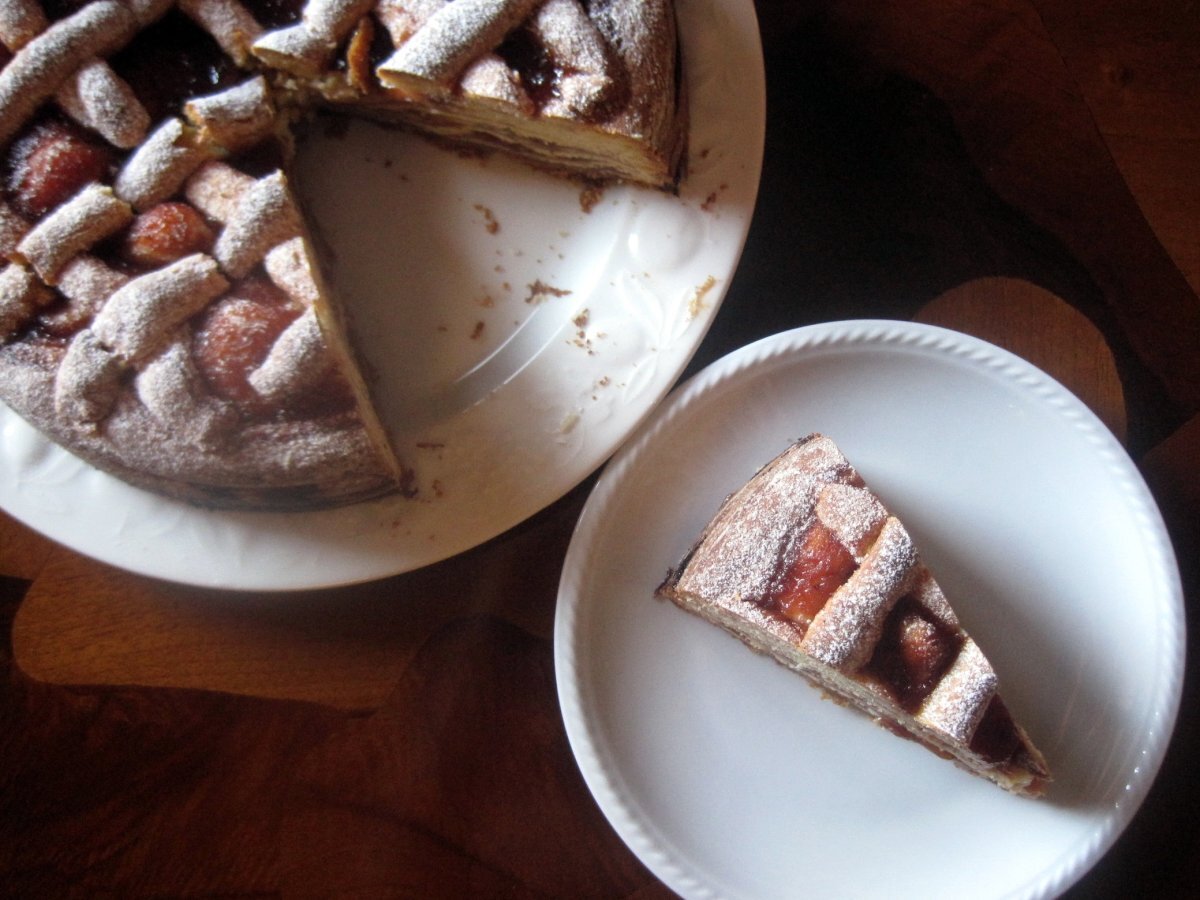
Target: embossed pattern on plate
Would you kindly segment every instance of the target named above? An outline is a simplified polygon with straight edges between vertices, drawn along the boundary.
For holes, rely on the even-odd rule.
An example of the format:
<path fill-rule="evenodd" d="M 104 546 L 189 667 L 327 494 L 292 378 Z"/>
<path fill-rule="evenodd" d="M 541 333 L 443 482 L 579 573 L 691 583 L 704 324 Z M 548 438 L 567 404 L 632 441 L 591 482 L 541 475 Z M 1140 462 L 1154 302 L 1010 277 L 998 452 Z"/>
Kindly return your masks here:
<path fill-rule="evenodd" d="M 467 160 L 400 133 L 357 122 L 344 133 L 311 135 L 296 162 L 299 190 L 329 249 L 335 285 L 352 304 L 355 335 L 377 376 L 380 405 L 401 450 L 414 464 L 422 497 L 415 502 L 396 498 L 316 513 L 282 515 L 204 511 L 138 491 L 87 466 L 46 441 L 7 408 L 0 405 L 0 506 L 35 529 L 85 554 L 143 574 L 207 586 L 257 590 L 310 588 L 372 579 L 417 568 L 483 543 L 559 498 L 600 465 L 670 389 L 704 336 L 728 289 L 749 227 L 762 161 L 765 101 L 761 48 L 751 0 L 680 0 L 678 10 L 691 110 L 690 169 L 678 196 L 625 187 L 607 189 L 588 213 L 578 186 L 496 158 Z"/>
<path fill-rule="evenodd" d="M 555 625 L 555 656 L 560 701 L 571 745 L 593 795 L 622 838 L 661 879 L 685 897 L 791 897 L 799 890 L 814 896 L 1049 897 L 1069 887 L 1111 846 L 1143 800 L 1165 754 L 1180 700 L 1185 638 L 1181 584 L 1165 526 L 1140 474 L 1119 444 L 1088 409 L 1048 376 L 999 348 L 945 329 L 900 322 L 860 321 L 813 326 L 767 338 L 714 363 L 671 395 L 606 468 L 581 517 L 564 566 Z M 651 596 L 669 568 L 680 559 L 723 499 L 791 441 L 815 430 L 831 435 L 889 507 L 904 520 L 965 624 L 996 666 L 1005 698 L 1047 757 L 1056 779 L 1042 801 L 1015 797 L 830 702 L 794 675 L 711 625 Z"/>

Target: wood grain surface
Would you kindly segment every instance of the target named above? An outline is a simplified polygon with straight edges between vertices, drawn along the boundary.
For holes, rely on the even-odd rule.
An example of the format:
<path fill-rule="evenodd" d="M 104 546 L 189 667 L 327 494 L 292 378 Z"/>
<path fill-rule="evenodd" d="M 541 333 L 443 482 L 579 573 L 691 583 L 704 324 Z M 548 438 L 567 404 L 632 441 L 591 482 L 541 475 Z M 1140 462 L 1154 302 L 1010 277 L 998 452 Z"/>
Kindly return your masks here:
<path fill-rule="evenodd" d="M 560 566 L 591 480 L 507 534 L 444 563 L 372 584 L 291 595 L 235 594 L 181 587 L 106 567 L 56 545 L 0 513 L 0 895 L 19 897 L 671 897 L 619 840 L 589 796 L 566 743 L 553 682 L 552 627 Z M 857 317 L 919 319 L 976 334 L 1028 358 L 1075 391 L 1125 444 L 1145 474 L 1175 540 L 1193 623 L 1200 579 L 1200 9 L 1191 0 L 912 0 L 903 4 L 859 4 L 835 0 L 759 0 L 768 87 L 768 133 L 760 198 L 743 258 L 724 306 L 686 375 L 759 337 L 804 324 Z M 1200 750 L 1195 654 L 1189 660 L 1183 710 L 1161 777 L 1123 838 L 1068 895 L 1076 898 L 1193 897 L 1200 880 L 1200 831 L 1193 761 Z"/>

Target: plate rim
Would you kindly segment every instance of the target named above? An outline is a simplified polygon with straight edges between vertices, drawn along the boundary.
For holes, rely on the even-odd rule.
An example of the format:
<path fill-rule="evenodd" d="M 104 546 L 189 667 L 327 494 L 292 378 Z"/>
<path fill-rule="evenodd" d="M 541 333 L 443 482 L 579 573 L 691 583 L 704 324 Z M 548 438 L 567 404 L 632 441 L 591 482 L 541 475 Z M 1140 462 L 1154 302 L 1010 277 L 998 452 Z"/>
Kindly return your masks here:
<path fill-rule="evenodd" d="M 592 797 L 626 846 L 667 885 L 689 897 L 719 897 L 723 891 L 685 863 L 686 857 L 654 825 L 625 787 L 605 752 L 587 703 L 587 687 L 580 678 L 579 623 L 584 612 L 586 575 L 595 562 L 591 551 L 609 506 L 619 498 L 621 486 L 635 472 L 639 458 L 685 412 L 708 393 L 754 369 L 776 364 L 780 359 L 816 350 L 904 347 L 931 354 L 957 357 L 999 376 L 1067 420 L 1104 458 L 1105 469 L 1121 476 L 1122 496 L 1140 516 L 1140 529 L 1161 576 L 1163 592 L 1155 621 L 1168 627 L 1152 707 L 1144 721 L 1159 724 L 1139 737 L 1142 764 L 1134 768 L 1121 800 L 1108 809 L 1085 839 L 1065 849 L 1060 859 L 1024 883 L 1006 888 L 996 896 L 1053 897 L 1079 881 L 1114 844 L 1142 805 L 1161 768 L 1171 741 L 1181 703 L 1187 639 L 1181 578 L 1170 537 L 1155 499 L 1128 452 L 1090 408 L 1053 377 L 1010 351 L 982 339 L 949 328 L 911 321 L 863 318 L 812 324 L 765 336 L 714 361 L 676 388 L 610 460 L 581 512 L 564 561 L 554 621 L 554 661 L 560 710 L 570 746 Z"/>

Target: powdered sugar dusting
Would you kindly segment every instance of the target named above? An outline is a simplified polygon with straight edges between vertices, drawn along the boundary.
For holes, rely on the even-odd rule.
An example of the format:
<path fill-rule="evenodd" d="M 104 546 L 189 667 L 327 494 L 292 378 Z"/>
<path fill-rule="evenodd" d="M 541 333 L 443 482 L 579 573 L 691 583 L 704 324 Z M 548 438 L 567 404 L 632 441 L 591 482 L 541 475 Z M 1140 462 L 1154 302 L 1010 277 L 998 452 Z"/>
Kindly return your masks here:
<path fill-rule="evenodd" d="M 857 476 L 833 443 L 823 436 L 813 436 L 795 444 L 761 470 L 753 479 L 726 501 L 702 537 L 679 580 L 678 589 L 709 598 L 722 597 L 761 602 L 771 595 L 774 581 L 787 566 L 797 537 L 806 529 L 812 518 L 821 486 L 839 480 L 851 481 Z"/>
<path fill-rule="evenodd" d="M 286 292 L 289 297 L 303 307 L 313 307 L 318 301 L 320 294 L 313 272 L 308 251 L 303 238 L 298 236 L 273 247 L 267 254 L 264 260 L 264 267 L 272 282 Z"/>
<path fill-rule="evenodd" d="M 254 182 L 239 200 L 215 245 L 214 254 L 224 270 L 234 278 L 244 277 L 272 247 L 298 235 L 302 227 L 299 211 L 296 207 L 282 172 L 277 171 Z"/>
<path fill-rule="evenodd" d="M 968 744 L 996 691 L 997 677 L 991 665 L 975 642 L 968 638 L 950 668 L 925 700 L 917 715 L 919 721 L 944 733 L 957 742 Z"/>
<path fill-rule="evenodd" d="M 8 50 L 15 52 L 43 31 L 48 26 L 48 21 L 37 0 L 0 0 L 0 40 Z"/>
<path fill-rule="evenodd" d="M 14 251 L 18 242 L 29 231 L 29 225 L 7 203 L 0 199 L 0 255 L 7 256 Z"/>
<path fill-rule="evenodd" d="M 53 285 L 62 267 L 73 258 L 96 243 L 120 229 L 132 219 L 132 211 L 127 204 L 118 199 L 109 187 L 92 183 L 47 216 L 20 241 L 16 252 L 29 263 L 46 283 Z"/>
<path fill-rule="evenodd" d="M 61 333 L 72 333 L 88 325 L 107 298 L 114 292 L 130 280 L 130 276 L 109 267 L 94 256 L 81 255 L 66 265 L 60 274 L 57 289 L 65 303 L 43 313 L 41 321 L 53 331 Z"/>
<path fill-rule="evenodd" d="M 183 328 L 158 356 L 149 361 L 135 379 L 135 388 L 138 396 L 147 409 L 165 427 L 185 441 L 214 447 L 238 414 L 233 406 L 212 396 L 206 389 L 192 359 L 190 351 L 190 329 Z"/>
<path fill-rule="evenodd" d="M 245 64 L 250 59 L 250 45 L 262 34 L 262 28 L 244 6 L 237 0 L 179 0 L 179 6 L 186 14 L 209 32 L 221 48 L 239 64 Z"/>
<path fill-rule="evenodd" d="M 547 50 L 564 74 L 560 79 L 556 96 L 541 110 L 545 116 L 587 116 L 603 101 L 614 86 L 606 56 L 604 39 L 577 0 L 547 0 L 534 16 L 533 26 Z"/>
<path fill-rule="evenodd" d="M 318 75 L 333 55 L 340 41 L 348 35 L 360 18 L 369 12 L 375 0 L 310 0 L 304 7 L 301 21 L 295 25 L 265 34 L 255 41 L 251 49 L 255 56 L 296 74 L 311 76 Z"/>
<path fill-rule="evenodd" d="M 210 155 L 209 151 L 197 143 L 192 132 L 186 129 L 180 119 L 172 118 L 161 124 L 127 161 L 114 182 L 114 189 L 118 197 L 128 202 L 136 209 L 141 210 L 167 199 L 175 193 L 187 179 Z"/>
<path fill-rule="evenodd" d="M 136 32 L 139 24 L 133 12 L 118 0 L 96 0 L 71 15 L 54 23 L 23 46 L 0 72 L 0 144 L 7 143 L 44 100 L 48 98 L 89 59 L 106 56 L 129 41 Z"/>
<path fill-rule="evenodd" d="M 213 160 L 202 164 L 186 182 L 185 193 L 187 200 L 208 217 L 222 223 L 227 222 L 233 215 L 242 196 L 254 184 L 254 179 L 223 162 Z"/>
<path fill-rule="evenodd" d="M 219 93 L 194 98 L 186 103 L 185 112 L 190 123 L 200 129 L 201 139 L 229 151 L 236 151 L 251 147 L 268 136 L 275 129 L 276 111 L 269 94 L 265 78 L 258 76 Z"/>
<path fill-rule="evenodd" d="M 93 129 L 115 146 L 125 149 L 136 147 L 145 137 L 151 124 L 150 116 L 130 86 L 124 81 L 102 59 L 87 62 L 59 88 L 55 96 L 60 107 L 70 116 L 85 126 Z"/>
<path fill-rule="evenodd" d="M 816 508 L 817 517 L 825 527 L 829 528 L 857 561 L 861 561 L 887 517 L 887 511 L 881 502 L 867 488 L 841 484 L 830 484 L 822 490 Z"/>
<path fill-rule="evenodd" d="M 416 76 L 447 85 L 459 76 L 470 62 L 481 54 L 494 48 L 508 32 L 533 11 L 538 0 L 455 0 L 436 11 L 412 37 L 395 51 L 380 67 L 381 75 L 392 72 Z"/>
<path fill-rule="evenodd" d="M 465 94 L 488 98 L 515 105 L 531 114 L 534 108 L 533 102 L 523 90 L 518 75 L 498 56 L 493 53 L 487 53 L 468 65 L 460 81 L 461 89 Z"/>
<path fill-rule="evenodd" d="M 32 317 L 39 308 L 47 303 L 53 296 L 27 268 L 15 263 L 7 265 L 0 273 L 0 345 L 6 340 Z"/>
<path fill-rule="evenodd" d="M 270 401 L 293 396 L 318 383 L 331 367 L 327 344 L 314 311 L 309 309 L 286 328 L 275 342 L 263 364 L 247 377 L 251 387 L 261 396 Z"/>
<path fill-rule="evenodd" d="M 123 367 L 116 355 L 99 340 L 92 330 L 86 328 L 73 338 L 57 371 L 54 389 L 54 405 L 59 415 L 68 422 L 80 425 L 98 422 L 106 416 L 116 401 L 120 387 L 119 381 Z"/>
<path fill-rule="evenodd" d="M 835 668 L 845 671 L 856 671 L 869 661 L 881 634 L 886 617 L 907 588 L 918 561 L 916 551 L 907 532 L 899 521 L 893 517 L 886 520 L 879 536 L 860 566 L 833 595 L 815 617 L 800 646 L 808 654 Z"/>
<path fill-rule="evenodd" d="M 124 362 L 131 364 L 156 352 L 173 330 L 226 290 L 228 285 L 213 259 L 203 254 L 193 254 L 159 270 L 143 275 L 131 281 L 114 293 L 96 316 L 92 328 L 98 339 Z"/>
<path fill-rule="evenodd" d="M 958 630 L 961 624 L 941 588 L 927 568 L 923 568 L 910 592 L 919 606 L 937 622 L 949 630 Z"/>
<path fill-rule="evenodd" d="M 98 305 L 130 280 L 130 276 L 110 267 L 95 257 L 81 254 L 65 266 L 60 274 L 58 291 L 71 300 L 90 305 Z"/>

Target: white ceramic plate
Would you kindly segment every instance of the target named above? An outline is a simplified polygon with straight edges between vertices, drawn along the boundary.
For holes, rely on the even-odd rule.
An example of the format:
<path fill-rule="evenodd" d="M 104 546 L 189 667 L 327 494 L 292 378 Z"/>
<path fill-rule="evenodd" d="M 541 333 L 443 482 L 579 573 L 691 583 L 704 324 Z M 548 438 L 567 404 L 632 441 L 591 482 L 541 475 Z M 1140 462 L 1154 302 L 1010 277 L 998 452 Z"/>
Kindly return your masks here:
<path fill-rule="evenodd" d="M 1045 897 L 1067 888 L 1110 846 L 1142 801 L 1163 757 L 1179 703 L 1184 647 L 1183 606 L 1177 569 L 1161 518 L 1139 474 L 1115 439 L 1082 404 L 1051 379 L 1005 351 L 950 331 L 907 323 L 862 321 L 808 327 L 763 340 L 715 363 L 673 394 L 610 463 L 586 506 L 565 563 L 554 639 L 559 693 L 570 742 L 595 798 L 628 846 L 670 887 L 688 897 Z M 832 437 L 894 512 L 904 519 L 963 620 L 1000 672 L 1003 695 L 1048 758 L 1057 780 L 1040 801 L 1014 797 L 830 702 L 794 675 L 712 626 L 650 596 L 670 567 L 681 558 L 721 500 L 794 439 L 816 430 Z"/>
<path fill-rule="evenodd" d="M 354 582 L 406 571 L 463 551 L 500 533 L 562 496 L 603 462 L 669 390 L 699 345 L 729 286 L 748 228 L 757 190 L 763 147 L 765 88 L 757 25 L 751 0 L 681 0 L 678 8 L 691 107 L 690 166 L 679 197 L 633 188 L 609 188 L 587 213 L 577 186 L 498 159 L 468 160 L 395 131 L 355 122 L 346 132 L 313 134 L 302 146 L 295 180 L 330 252 L 334 284 L 353 309 L 356 336 L 375 373 L 386 423 L 417 472 L 421 500 L 390 499 L 325 513 L 273 515 L 203 511 L 141 492 L 94 470 L 40 437 L 8 409 L 0 405 L 0 506 L 22 521 L 78 551 L 131 570 L 186 583 L 244 589 L 291 589 Z"/>

